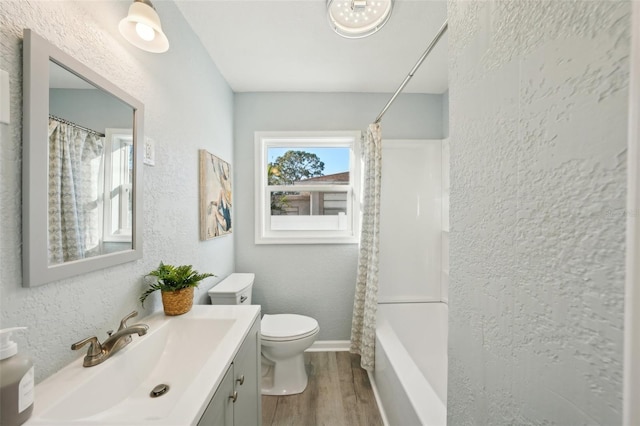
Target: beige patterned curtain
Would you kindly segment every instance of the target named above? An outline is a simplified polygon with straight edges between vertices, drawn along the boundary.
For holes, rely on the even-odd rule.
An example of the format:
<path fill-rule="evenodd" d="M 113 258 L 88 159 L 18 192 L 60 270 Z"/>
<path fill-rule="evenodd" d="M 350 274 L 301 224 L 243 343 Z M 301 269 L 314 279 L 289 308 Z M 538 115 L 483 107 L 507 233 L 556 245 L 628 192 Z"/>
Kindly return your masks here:
<path fill-rule="evenodd" d="M 100 206 L 100 170 L 104 143 L 102 137 L 75 126 L 50 118 L 49 123 L 49 186 L 48 190 L 49 250 L 49 264 L 58 264 L 63 262 L 82 259 L 91 255 L 92 251 L 99 250 L 101 237 L 100 221 L 101 217 Z"/>
<path fill-rule="evenodd" d="M 352 324 L 350 351 L 361 355 L 361 366 L 371 372 L 374 368 L 375 335 L 376 323 L 378 283 L 379 228 L 380 218 L 380 201 L 382 150 L 381 130 L 379 124 L 371 124 L 368 129 L 367 134 L 362 146 L 362 154 L 364 163 L 363 207 L 358 270 Z"/>

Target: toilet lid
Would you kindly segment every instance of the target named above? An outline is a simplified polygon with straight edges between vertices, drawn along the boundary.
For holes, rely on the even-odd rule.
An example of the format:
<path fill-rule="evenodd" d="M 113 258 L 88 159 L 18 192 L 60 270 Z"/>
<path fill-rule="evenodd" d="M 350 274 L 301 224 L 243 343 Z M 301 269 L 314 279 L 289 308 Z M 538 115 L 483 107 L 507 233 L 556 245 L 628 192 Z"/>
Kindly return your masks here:
<path fill-rule="evenodd" d="M 265 314 L 261 321 L 261 337 L 267 340 L 293 340 L 298 338 L 302 338 L 317 332 L 319 328 L 316 320 L 307 316 L 291 314 L 285 314 L 271 315 Z"/>

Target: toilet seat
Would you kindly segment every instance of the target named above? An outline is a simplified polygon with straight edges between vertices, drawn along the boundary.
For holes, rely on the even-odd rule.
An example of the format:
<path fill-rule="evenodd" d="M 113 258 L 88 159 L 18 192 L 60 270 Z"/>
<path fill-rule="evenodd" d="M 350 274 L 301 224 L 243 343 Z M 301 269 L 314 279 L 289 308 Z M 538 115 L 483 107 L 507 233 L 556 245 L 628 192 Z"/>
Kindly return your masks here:
<path fill-rule="evenodd" d="M 319 331 L 319 327 L 316 320 L 307 316 L 292 314 L 283 314 L 271 315 L 265 314 L 262 319 L 261 324 L 261 339 L 268 341 L 289 341 L 301 339 L 311 336 Z"/>

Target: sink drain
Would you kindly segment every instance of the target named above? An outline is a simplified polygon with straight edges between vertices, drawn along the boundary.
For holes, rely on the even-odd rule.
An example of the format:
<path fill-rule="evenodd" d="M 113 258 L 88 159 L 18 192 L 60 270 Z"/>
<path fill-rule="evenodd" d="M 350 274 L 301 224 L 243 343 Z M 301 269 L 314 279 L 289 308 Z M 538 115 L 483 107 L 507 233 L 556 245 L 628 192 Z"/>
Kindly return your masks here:
<path fill-rule="evenodd" d="M 159 397 L 167 393 L 170 389 L 169 385 L 165 384 L 160 384 L 156 386 L 155 386 L 150 393 L 150 397 L 155 398 Z"/>

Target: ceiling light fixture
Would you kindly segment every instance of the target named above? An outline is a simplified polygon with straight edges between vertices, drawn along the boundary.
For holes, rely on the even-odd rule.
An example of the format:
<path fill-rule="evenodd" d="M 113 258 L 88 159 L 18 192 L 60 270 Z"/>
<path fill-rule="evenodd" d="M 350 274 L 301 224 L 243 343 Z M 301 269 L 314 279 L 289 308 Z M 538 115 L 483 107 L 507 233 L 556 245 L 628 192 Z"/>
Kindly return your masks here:
<path fill-rule="evenodd" d="M 390 18 L 394 0 L 327 0 L 327 15 L 331 26 L 334 31 L 341 36 L 347 38 L 362 38 L 373 34 L 381 29 Z"/>
<path fill-rule="evenodd" d="M 119 31 L 126 40 L 133 45 L 143 50 L 155 53 L 161 53 L 166 52 L 169 48 L 169 42 L 166 36 L 162 31 L 160 19 L 152 4 L 149 0 L 134 0 L 133 4 L 130 6 L 127 17 L 123 18 L 119 24 Z"/>

